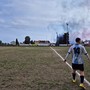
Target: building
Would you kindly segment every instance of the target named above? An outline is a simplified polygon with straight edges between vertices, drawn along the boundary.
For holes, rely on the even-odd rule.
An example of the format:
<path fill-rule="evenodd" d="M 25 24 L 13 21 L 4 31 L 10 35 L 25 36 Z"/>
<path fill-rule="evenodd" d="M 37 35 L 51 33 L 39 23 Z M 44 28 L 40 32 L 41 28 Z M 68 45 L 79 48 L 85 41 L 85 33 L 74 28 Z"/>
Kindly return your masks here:
<path fill-rule="evenodd" d="M 16 45 L 16 41 L 13 41 L 9 43 L 12 45 Z"/>
<path fill-rule="evenodd" d="M 35 41 L 35 44 L 38 46 L 50 46 L 50 41 L 46 40 L 37 40 L 39 41 Z"/>
<path fill-rule="evenodd" d="M 85 40 L 84 43 L 84 45 L 90 45 L 90 40 Z"/>

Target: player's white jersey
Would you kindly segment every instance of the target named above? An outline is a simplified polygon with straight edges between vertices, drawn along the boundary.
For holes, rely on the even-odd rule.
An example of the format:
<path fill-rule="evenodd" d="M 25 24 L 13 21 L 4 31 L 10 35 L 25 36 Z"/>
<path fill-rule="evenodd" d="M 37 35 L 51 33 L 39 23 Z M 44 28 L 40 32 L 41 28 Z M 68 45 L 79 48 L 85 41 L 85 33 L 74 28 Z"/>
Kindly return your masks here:
<path fill-rule="evenodd" d="M 72 53 L 72 63 L 75 64 L 83 64 L 84 62 L 83 58 L 82 57 L 83 54 L 87 54 L 87 52 L 85 48 L 85 47 L 80 44 L 76 44 L 74 45 L 73 45 L 69 48 L 68 53 Z"/>

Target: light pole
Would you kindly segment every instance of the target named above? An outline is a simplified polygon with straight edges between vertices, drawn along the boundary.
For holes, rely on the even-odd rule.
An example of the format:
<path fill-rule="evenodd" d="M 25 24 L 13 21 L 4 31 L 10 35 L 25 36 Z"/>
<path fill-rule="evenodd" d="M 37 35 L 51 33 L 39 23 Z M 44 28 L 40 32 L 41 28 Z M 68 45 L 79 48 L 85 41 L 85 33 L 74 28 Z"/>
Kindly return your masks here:
<path fill-rule="evenodd" d="M 70 24 L 66 23 L 67 29 L 66 40 L 67 45 L 68 47 L 68 43 L 69 35 L 68 37 L 69 33 L 68 26 Z"/>
<path fill-rule="evenodd" d="M 67 33 L 68 31 L 68 25 L 70 24 L 66 23 L 67 29 Z"/>

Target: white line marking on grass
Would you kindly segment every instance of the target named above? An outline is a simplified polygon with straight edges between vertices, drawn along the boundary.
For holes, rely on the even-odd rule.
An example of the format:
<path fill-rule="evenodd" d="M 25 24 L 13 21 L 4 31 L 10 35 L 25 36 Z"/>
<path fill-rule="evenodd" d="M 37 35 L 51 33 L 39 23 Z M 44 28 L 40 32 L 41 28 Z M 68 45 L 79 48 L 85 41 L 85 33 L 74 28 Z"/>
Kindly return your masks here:
<path fill-rule="evenodd" d="M 50 48 L 61 58 L 64 62 L 64 59 L 56 50 L 51 47 Z M 90 86 L 90 82 L 85 78 L 84 80 L 88 85 L 89 86 Z M 67 62 L 65 63 L 72 69 L 71 65 Z M 81 75 L 77 72 L 75 73 L 78 73 L 76 74 L 80 76 Z"/>

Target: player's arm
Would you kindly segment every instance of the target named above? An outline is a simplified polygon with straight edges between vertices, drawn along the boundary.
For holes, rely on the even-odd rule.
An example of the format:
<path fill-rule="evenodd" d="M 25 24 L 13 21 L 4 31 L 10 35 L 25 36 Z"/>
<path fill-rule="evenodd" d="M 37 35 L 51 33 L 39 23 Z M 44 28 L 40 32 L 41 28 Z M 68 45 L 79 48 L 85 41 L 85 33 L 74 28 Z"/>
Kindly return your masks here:
<path fill-rule="evenodd" d="M 67 58 L 71 52 L 72 48 L 73 47 L 70 47 L 67 54 L 66 55 L 65 60 L 64 58 L 64 62 L 66 62 Z"/>
<path fill-rule="evenodd" d="M 90 60 L 90 55 L 89 57 L 88 53 L 84 54 L 87 56 L 88 60 Z"/>
<path fill-rule="evenodd" d="M 65 56 L 64 62 L 66 62 L 67 57 L 68 57 L 70 53 L 69 51 L 66 55 L 66 58 Z"/>
<path fill-rule="evenodd" d="M 85 48 L 86 47 L 83 47 L 83 51 L 86 56 L 87 56 L 88 60 L 90 60 L 90 57 L 87 52 Z"/>

